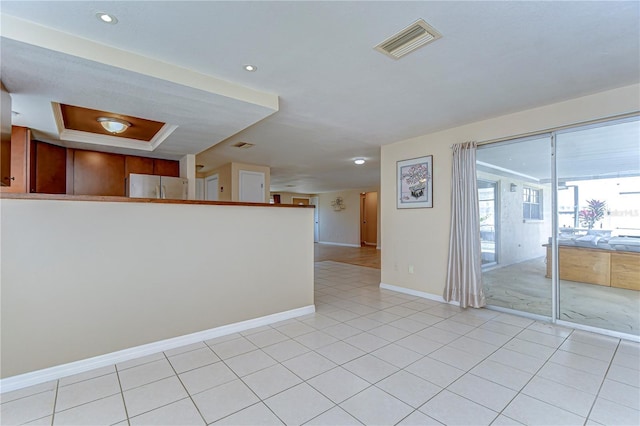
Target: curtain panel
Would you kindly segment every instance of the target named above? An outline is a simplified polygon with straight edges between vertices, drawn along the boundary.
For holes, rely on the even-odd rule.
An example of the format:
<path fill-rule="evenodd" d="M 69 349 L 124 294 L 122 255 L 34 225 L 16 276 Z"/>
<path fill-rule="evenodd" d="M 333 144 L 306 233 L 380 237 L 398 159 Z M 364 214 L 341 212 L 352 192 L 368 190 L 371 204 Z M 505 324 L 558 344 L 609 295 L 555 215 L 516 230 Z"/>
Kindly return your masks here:
<path fill-rule="evenodd" d="M 476 170 L 476 141 L 453 145 L 452 192 L 451 206 L 452 214 L 448 263 L 447 279 L 443 297 L 447 301 L 459 301 L 460 308 L 470 307 L 479 308 L 486 305 L 482 284 L 481 255 L 480 228 L 478 194 Z"/>

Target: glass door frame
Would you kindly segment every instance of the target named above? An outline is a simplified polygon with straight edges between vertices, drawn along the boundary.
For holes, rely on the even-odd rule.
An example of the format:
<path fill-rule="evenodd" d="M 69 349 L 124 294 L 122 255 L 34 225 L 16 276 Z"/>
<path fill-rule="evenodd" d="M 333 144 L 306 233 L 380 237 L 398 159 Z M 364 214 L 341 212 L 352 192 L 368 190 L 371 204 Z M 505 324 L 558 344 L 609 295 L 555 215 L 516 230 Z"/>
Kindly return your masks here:
<path fill-rule="evenodd" d="M 613 117 L 586 123 L 563 127 L 534 134 L 520 137 L 515 137 L 498 141 L 493 141 L 479 144 L 479 148 L 483 145 L 493 145 L 499 143 L 515 143 L 528 139 L 549 136 L 551 145 L 551 190 L 552 218 L 551 222 L 552 232 L 550 241 L 552 262 L 551 271 L 551 316 L 535 314 L 497 306 L 486 305 L 488 309 L 515 314 L 537 320 L 549 321 L 551 323 L 576 329 L 588 331 L 633 341 L 640 342 L 640 335 L 634 335 L 626 333 L 563 320 L 559 318 L 560 309 L 559 302 L 560 291 L 559 280 L 559 251 L 558 240 L 559 224 L 558 201 L 558 189 L 559 185 L 557 173 L 556 137 L 558 134 L 574 132 L 602 126 L 613 125 L 630 121 L 638 121 L 640 114 L 636 113 L 620 117 Z M 496 230 L 498 218 L 496 214 Z"/>
<path fill-rule="evenodd" d="M 482 268 L 483 270 L 491 268 L 497 265 L 499 260 L 500 228 L 500 183 L 501 182 L 484 178 L 475 178 L 478 182 L 482 181 L 492 185 L 494 191 L 493 206 L 494 228 L 494 259 L 491 263 L 482 264 Z"/>
<path fill-rule="evenodd" d="M 557 199 L 559 184 L 557 177 L 557 151 L 556 136 L 558 135 L 591 129 L 595 128 L 620 124 L 633 121 L 639 121 L 640 114 L 635 113 L 626 116 L 595 121 L 591 123 L 581 124 L 566 127 L 552 131 L 552 187 L 553 217 L 552 254 L 553 258 L 552 273 L 552 295 L 555 300 L 552 304 L 553 315 L 550 321 L 554 324 L 597 333 L 633 341 L 640 342 L 640 336 L 574 322 L 563 320 L 559 318 L 560 314 L 559 255 L 559 246 L 557 242 L 559 231 L 559 215 L 557 203 Z"/>

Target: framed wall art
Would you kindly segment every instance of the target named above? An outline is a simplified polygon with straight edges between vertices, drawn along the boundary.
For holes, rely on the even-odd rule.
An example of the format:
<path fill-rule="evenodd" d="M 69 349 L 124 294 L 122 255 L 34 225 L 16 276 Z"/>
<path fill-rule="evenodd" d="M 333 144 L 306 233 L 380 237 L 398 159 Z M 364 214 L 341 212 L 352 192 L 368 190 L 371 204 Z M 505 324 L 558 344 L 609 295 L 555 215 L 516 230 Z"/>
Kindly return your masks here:
<path fill-rule="evenodd" d="M 397 162 L 397 208 L 433 208 L 433 156 L 425 156 L 421 157 Z"/>

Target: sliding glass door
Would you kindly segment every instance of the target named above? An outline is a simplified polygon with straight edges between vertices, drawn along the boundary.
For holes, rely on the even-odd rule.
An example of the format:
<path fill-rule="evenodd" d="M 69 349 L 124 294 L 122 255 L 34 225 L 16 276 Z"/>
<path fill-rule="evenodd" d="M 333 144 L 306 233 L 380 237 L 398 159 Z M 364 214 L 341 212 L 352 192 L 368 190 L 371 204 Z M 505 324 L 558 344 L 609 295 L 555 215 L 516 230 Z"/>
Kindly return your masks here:
<path fill-rule="evenodd" d="M 556 135 L 556 160 L 557 164 L 559 293 L 558 319 L 634 335 L 640 335 L 640 122 L 636 119 L 607 123 L 560 132 Z"/>
<path fill-rule="evenodd" d="M 626 119 L 573 128 L 542 135 L 480 146 L 477 153 L 477 173 L 479 193 L 484 286 L 488 305 L 510 309 L 563 322 L 632 335 L 640 335 L 640 123 L 638 116 Z"/>
<path fill-rule="evenodd" d="M 483 283 L 488 304 L 547 317 L 552 313 L 551 280 L 545 264 L 547 247 L 552 228 L 551 201 L 551 143 L 549 135 L 482 146 L 477 150 L 477 160 L 483 268 Z"/>

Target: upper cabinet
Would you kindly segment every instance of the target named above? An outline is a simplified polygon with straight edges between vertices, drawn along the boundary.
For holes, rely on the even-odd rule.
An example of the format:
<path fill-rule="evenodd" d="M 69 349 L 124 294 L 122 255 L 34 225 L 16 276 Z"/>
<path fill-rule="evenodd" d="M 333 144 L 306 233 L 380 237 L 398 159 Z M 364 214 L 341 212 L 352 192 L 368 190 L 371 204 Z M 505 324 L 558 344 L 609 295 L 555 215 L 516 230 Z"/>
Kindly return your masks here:
<path fill-rule="evenodd" d="M 154 175 L 176 177 L 180 177 L 179 163 L 178 161 L 157 159 L 154 159 L 153 172 Z"/>
<path fill-rule="evenodd" d="M 140 174 L 150 174 L 179 177 L 179 162 L 175 161 L 97 152 L 92 151 L 74 150 L 68 149 L 72 154 L 67 156 L 71 159 L 71 167 L 67 167 L 67 180 L 72 179 L 72 185 L 67 184 L 67 193 L 77 195 L 126 196 L 126 179 L 131 173 Z"/>
<path fill-rule="evenodd" d="M 29 128 L 14 126 L 11 131 L 10 152 L 3 151 L 3 163 L 0 174 L 3 184 L 0 188 L 0 192 L 33 193 L 108 196 L 126 196 L 126 178 L 132 173 L 179 177 L 180 173 L 179 161 L 149 158 L 67 148 L 39 141 L 33 141 Z M 10 164 L 4 165 L 9 156 Z"/>
<path fill-rule="evenodd" d="M 3 177 L 11 177 L 11 134 L 12 130 L 11 121 L 11 96 L 0 80 L 0 133 L 1 137 L 0 152 L 0 186 L 9 186 L 9 182 L 4 180 Z"/>
<path fill-rule="evenodd" d="M 147 174 L 149 175 L 154 174 L 154 159 L 150 158 L 131 156 L 125 156 L 125 177 L 129 178 L 128 177 L 130 173 L 139 174 Z"/>
<path fill-rule="evenodd" d="M 66 148 L 59 146 L 37 141 L 31 142 L 31 150 L 30 181 L 29 179 L 30 192 L 54 194 L 65 194 L 67 185 L 66 178 L 67 170 L 66 166 L 67 156 L 67 152 Z"/>
<path fill-rule="evenodd" d="M 82 195 L 117 196 L 125 196 L 125 158 L 123 155 L 89 151 L 78 150 L 74 150 L 73 155 L 73 195 Z"/>
<path fill-rule="evenodd" d="M 1 176 L 3 184 L 0 188 L 0 192 L 24 193 L 28 191 L 28 184 L 30 163 L 31 133 L 29 128 L 14 126 L 11 132 L 10 163 L 10 168 L 3 167 Z"/>
<path fill-rule="evenodd" d="M 176 177 L 180 177 L 179 163 L 178 161 L 170 160 L 156 159 L 133 156 L 125 156 L 125 177 L 128 177 L 130 173 L 153 175 Z"/>

